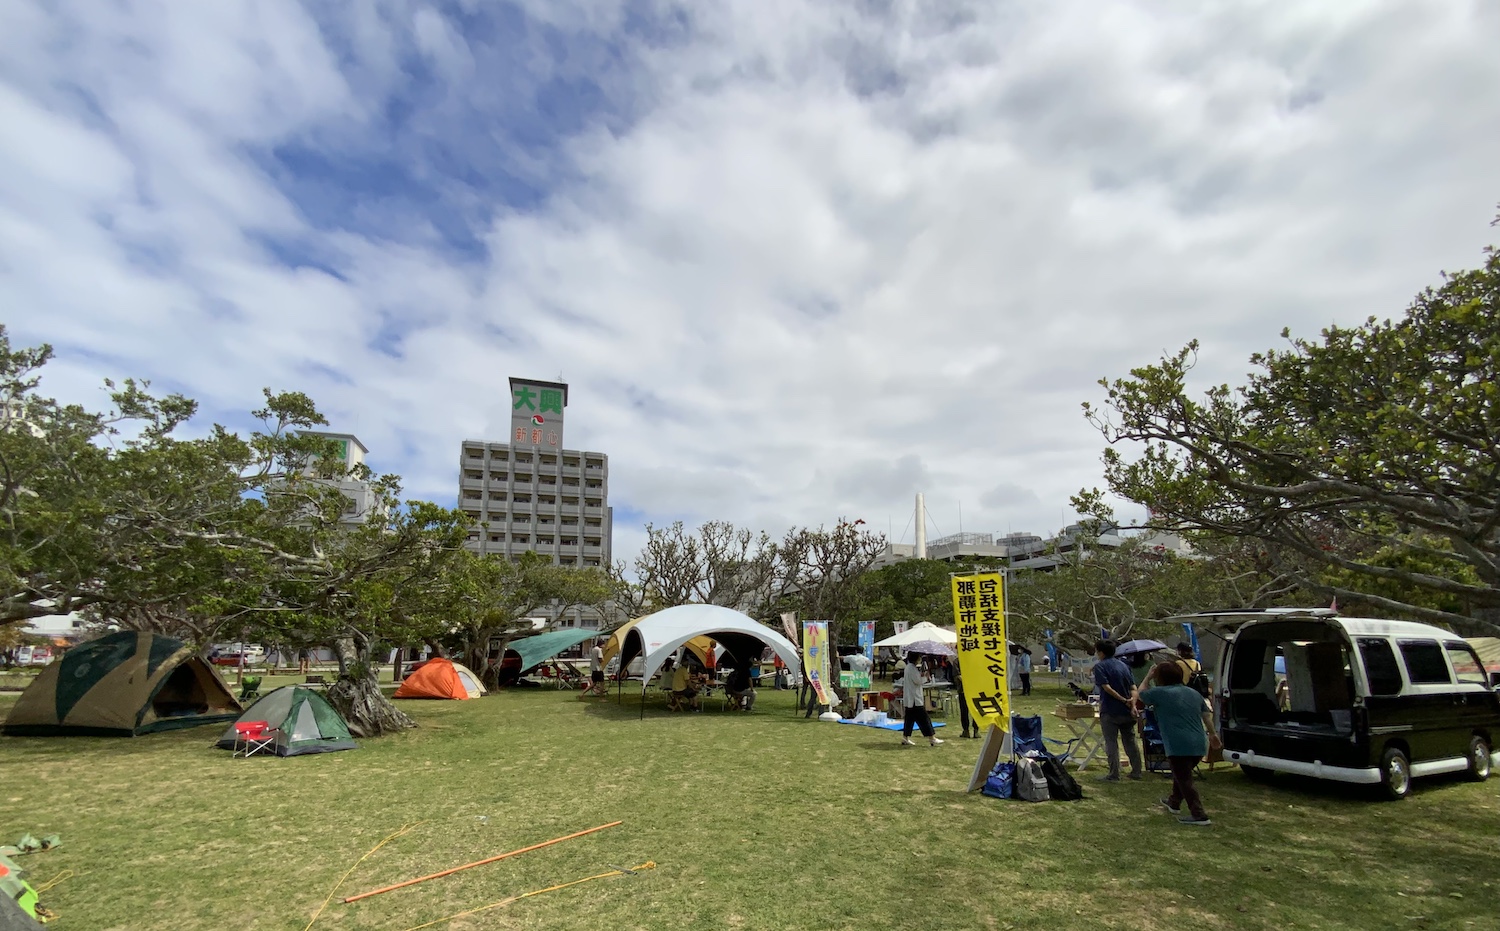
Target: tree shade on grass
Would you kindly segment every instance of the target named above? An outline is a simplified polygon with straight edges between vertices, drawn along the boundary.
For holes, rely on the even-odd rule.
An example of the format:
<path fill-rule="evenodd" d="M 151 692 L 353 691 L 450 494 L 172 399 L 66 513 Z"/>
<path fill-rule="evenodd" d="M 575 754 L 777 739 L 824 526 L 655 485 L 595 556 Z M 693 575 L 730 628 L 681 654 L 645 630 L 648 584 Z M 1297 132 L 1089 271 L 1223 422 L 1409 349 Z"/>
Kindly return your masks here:
<path fill-rule="evenodd" d="M 1163 780 L 1102 786 L 1084 776 L 1085 801 L 1066 805 L 999 802 L 963 792 L 980 742 L 953 740 L 938 748 L 900 748 L 897 735 L 794 717 L 791 693 L 763 689 L 754 714 L 668 714 L 654 689 L 642 721 L 634 701 L 585 704 L 553 691 L 514 691 L 481 701 L 409 705 L 421 727 L 362 744 L 362 750 L 287 761 L 215 752 L 206 730 L 164 733 L 131 740 L 3 738 L 0 745 L 0 828 L 62 833 L 66 845 L 36 856 L 37 873 L 76 872 L 45 897 L 72 927 L 301 928 L 346 868 L 405 823 L 427 821 L 364 861 L 340 892 L 353 894 L 622 818 L 620 828 L 347 906 L 334 902 L 315 927 L 390 931 L 571 879 L 654 859 L 658 870 L 524 900 L 461 928 L 753 929 L 1246 929 L 1494 928 L 1494 838 L 1500 835 L 1500 784 L 1428 779 L 1407 802 L 1386 804 L 1343 786 L 1289 779 L 1264 787 L 1222 768 L 1201 786 L 1215 826 L 1204 830 L 1182 828 L 1156 806 Z M 1016 701 L 1020 713 L 1048 712 L 1064 693 L 1039 675 L 1036 695 Z M 266 863 L 276 863 L 274 895 L 268 894 Z"/>

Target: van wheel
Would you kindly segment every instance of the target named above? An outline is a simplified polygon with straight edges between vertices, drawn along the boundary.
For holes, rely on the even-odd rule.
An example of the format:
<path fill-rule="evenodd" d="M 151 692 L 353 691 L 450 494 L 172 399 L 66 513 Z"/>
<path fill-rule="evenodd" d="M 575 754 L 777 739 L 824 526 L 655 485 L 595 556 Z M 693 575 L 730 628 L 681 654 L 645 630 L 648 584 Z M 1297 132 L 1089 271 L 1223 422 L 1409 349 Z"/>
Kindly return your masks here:
<path fill-rule="evenodd" d="M 1271 782 L 1274 776 L 1274 771 L 1263 767 L 1241 765 L 1240 767 L 1244 775 L 1250 780 L 1254 782 L 1263 784 Z"/>
<path fill-rule="evenodd" d="M 1476 735 L 1471 739 L 1468 755 L 1468 776 L 1472 781 L 1483 782 L 1491 775 L 1491 749 L 1488 743 L 1483 737 Z"/>
<path fill-rule="evenodd" d="M 1412 780 L 1408 758 L 1402 750 L 1396 747 L 1387 747 L 1382 754 L 1380 765 L 1380 771 L 1382 778 L 1382 789 L 1389 800 L 1400 800 L 1410 794 Z"/>

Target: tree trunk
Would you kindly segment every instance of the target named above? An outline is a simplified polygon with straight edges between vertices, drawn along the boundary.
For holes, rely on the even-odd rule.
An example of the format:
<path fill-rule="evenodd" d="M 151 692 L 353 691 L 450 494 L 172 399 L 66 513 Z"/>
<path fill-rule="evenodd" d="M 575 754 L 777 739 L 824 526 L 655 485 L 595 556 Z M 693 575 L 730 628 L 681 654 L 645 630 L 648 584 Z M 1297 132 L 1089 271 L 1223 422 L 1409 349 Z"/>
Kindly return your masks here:
<path fill-rule="evenodd" d="M 359 737 L 374 737 L 416 726 L 416 722 L 393 705 L 380 690 L 370 655 L 371 642 L 363 637 L 335 639 L 333 646 L 340 668 L 339 678 L 324 694 L 343 717 L 352 734 Z"/>

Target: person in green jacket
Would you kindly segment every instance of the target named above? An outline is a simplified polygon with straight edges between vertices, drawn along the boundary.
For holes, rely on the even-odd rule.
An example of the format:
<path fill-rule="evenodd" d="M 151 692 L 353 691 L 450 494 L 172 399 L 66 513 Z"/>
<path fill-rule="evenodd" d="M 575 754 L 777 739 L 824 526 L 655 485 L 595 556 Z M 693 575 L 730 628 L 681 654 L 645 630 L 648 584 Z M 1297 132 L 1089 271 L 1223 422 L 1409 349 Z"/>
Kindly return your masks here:
<path fill-rule="evenodd" d="M 1217 745 L 1219 738 L 1213 730 L 1211 713 L 1198 692 L 1184 684 L 1183 668 L 1173 661 L 1158 664 L 1153 671 L 1154 678 L 1160 685 L 1143 690 L 1138 695 L 1139 701 L 1153 711 L 1172 773 L 1173 785 L 1171 794 L 1160 801 L 1169 811 L 1180 812 L 1184 801 L 1188 807 L 1188 815 L 1179 819 L 1180 823 L 1196 826 L 1207 826 L 1211 823 L 1193 781 L 1193 770 L 1212 745 Z"/>

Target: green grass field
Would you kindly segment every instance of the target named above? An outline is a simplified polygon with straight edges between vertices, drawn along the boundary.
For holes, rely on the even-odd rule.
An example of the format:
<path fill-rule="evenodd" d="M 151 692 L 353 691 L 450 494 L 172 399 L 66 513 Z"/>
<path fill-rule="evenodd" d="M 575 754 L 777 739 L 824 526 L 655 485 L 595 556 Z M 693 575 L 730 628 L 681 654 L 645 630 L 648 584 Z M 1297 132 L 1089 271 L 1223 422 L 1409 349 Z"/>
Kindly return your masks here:
<path fill-rule="evenodd" d="M 639 876 L 598 880 L 441 925 L 445 928 L 730 929 L 1259 929 L 1500 928 L 1500 778 L 1482 785 L 1453 780 L 1421 781 L 1413 798 L 1391 805 L 1334 785 L 1287 779 L 1267 788 L 1222 768 L 1200 787 L 1216 824 L 1206 830 L 1180 826 L 1154 803 L 1167 790 L 1163 779 L 1103 786 L 1083 776 L 1087 799 L 1076 804 L 1000 802 L 964 792 L 980 741 L 900 748 L 897 734 L 794 717 L 790 694 L 762 690 L 756 713 L 667 714 L 655 692 L 642 721 L 637 701 L 587 703 L 566 692 L 525 689 L 467 702 L 403 702 L 422 727 L 348 752 L 289 759 L 239 759 L 211 747 L 218 729 L 205 728 L 134 739 L 0 739 L 0 843 L 26 832 L 62 834 L 64 846 L 25 858 L 35 883 L 74 871 L 42 899 L 60 914 L 56 929 L 303 929 L 340 875 L 383 838 L 411 822 L 425 822 L 365 860 L 339 891 L 344 896 L 616 820 L 621 827 L 351 905 L 331 904 L 314 928 L 402 930 L 529 890 L 648 860 L 659 866 Z M 1049 711 L 1063 692 L 1042 687 L 1017 710 Z M 14 694 L 0 697 L 0 715 L 8 713 Z"/>

